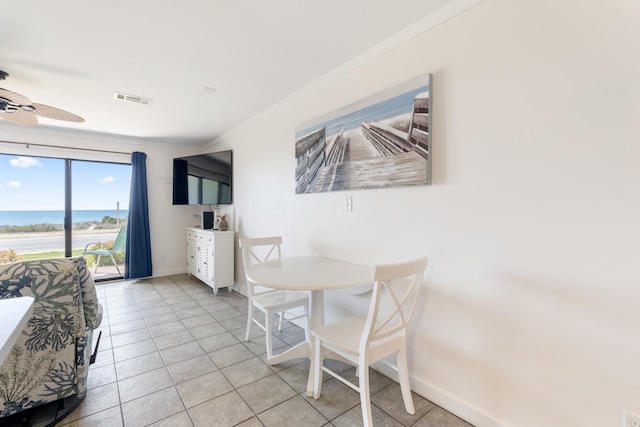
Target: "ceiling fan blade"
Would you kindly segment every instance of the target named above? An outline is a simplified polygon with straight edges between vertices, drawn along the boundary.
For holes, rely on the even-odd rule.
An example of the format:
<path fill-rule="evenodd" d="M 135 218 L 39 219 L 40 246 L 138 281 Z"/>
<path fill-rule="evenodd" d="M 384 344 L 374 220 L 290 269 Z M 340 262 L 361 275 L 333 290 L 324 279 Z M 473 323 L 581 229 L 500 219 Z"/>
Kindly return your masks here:
<path fill-rule="evenodd" d="M 38 122 L 37 117 L 33 113 L 27 112 L 21 109 L 17 109 L 16 111 L 9 113 L 4 112 L 0 111 L 0 118 L 22 126 L 35 126 Z"/>
<path fill-rule="evenodd" d="M 60 120 L 72 122 L 84 122 L 83 118 L 67 111 L 43 104 L 33 103 L 32 105 L 35 109 L 34 114 L 44 117 Z"/>
<path fill-rule="evenodd" d="M 4 98 L 16 104 L 23 105 L 31 105 L 31 100 L 25 96 L 19 94 L 5 89 L 0 88 L 0 97 Z"/>

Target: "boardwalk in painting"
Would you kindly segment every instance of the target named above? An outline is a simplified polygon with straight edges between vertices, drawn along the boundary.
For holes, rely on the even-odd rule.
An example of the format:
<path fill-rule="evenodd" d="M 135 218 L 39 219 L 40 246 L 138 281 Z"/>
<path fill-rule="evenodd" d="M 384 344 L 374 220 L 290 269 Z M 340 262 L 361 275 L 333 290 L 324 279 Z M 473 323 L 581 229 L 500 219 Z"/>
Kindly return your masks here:
<path fill-rule="evenodd" d="M 344 155 L 341 161 L 322 167 L 309 192 L 316 192 L 387 187 L 392 186 L 420 185 L 427 183 L 427 159 L 413 151 L 387 155 L 382 154 L 375 148 L 373 143 L 366 138 L 360 128 L 343 134 Z M 333 145 L 328 147 L 328 152 L 332 151 Z"/>

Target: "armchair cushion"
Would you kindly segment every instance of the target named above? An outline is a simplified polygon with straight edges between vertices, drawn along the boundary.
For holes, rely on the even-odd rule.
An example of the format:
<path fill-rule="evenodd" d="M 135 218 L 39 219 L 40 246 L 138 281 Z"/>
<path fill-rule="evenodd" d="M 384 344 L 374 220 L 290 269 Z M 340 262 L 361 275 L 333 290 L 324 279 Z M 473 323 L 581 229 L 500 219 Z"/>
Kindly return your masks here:
<path fill-rule="evenodd" d="M 0 298 L 31 296 L 35 299 L 33 314 L 7 359 L 0 368 L 0 398 L 4 398 L 4 407 L 0 407 L 0 418 L 75 394 L 82 398 L 86 391 L 86 381 L 91 350 L 92 332 L 102 321 L 102 308 L 98 303 L 94 282 L 87 269 L 84 257 L 75 258 L 26 261 L 0 266 Z"/>

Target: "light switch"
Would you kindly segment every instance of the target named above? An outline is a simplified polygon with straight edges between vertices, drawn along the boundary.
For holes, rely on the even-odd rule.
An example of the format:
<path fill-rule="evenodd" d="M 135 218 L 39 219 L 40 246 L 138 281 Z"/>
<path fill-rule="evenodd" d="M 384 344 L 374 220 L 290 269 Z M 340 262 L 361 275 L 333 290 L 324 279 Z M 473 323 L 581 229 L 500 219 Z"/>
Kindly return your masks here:
<path fill-rule="evenodd" d="M 352 198 L 353 197 L 350 196 L 346 197 L 346 210 L 347 212 L 351 212 L 353 209 Z"/>

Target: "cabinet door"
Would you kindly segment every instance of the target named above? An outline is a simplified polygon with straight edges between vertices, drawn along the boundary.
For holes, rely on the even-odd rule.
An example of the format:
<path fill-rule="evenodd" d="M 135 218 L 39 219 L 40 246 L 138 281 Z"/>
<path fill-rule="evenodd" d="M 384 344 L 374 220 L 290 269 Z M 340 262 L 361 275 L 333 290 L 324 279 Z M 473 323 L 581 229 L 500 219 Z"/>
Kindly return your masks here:
<path fill-rule="evenodd" d="M 187 231 L 187 272 L 190 274 L 196 274 L 198 269 L 198 256 L 197 243 L 193 232 Z"/>
<path fill-rule="evenodd" d="M 213 258 L 214 288 L 228 287 L 232 287 L 234 279 L 233 273 L 234 263 L 234 233 L 220 233 L 216 238 Z"/>
<path fill-rule="evenodd" d="M 204 276 L 204 265 L 203 265 L 205 258 L 203 251 L 204 251 L 203 245 L 202 243 L 203 237 L 199 232 L 196 236 L 197 248 L 197 252 L 196 256 L 197 260 L 197 276 L 202 280 Z"/>
<path fill-rule="evenodd" d="M 206 236 L 201 244 L 200 250 L 201 264 L 201 273 L 206 280 L 204 281 L 208 284 L 212 283 L 213 260 L 212 256 L 213 248 L 212 237 Z"/>

